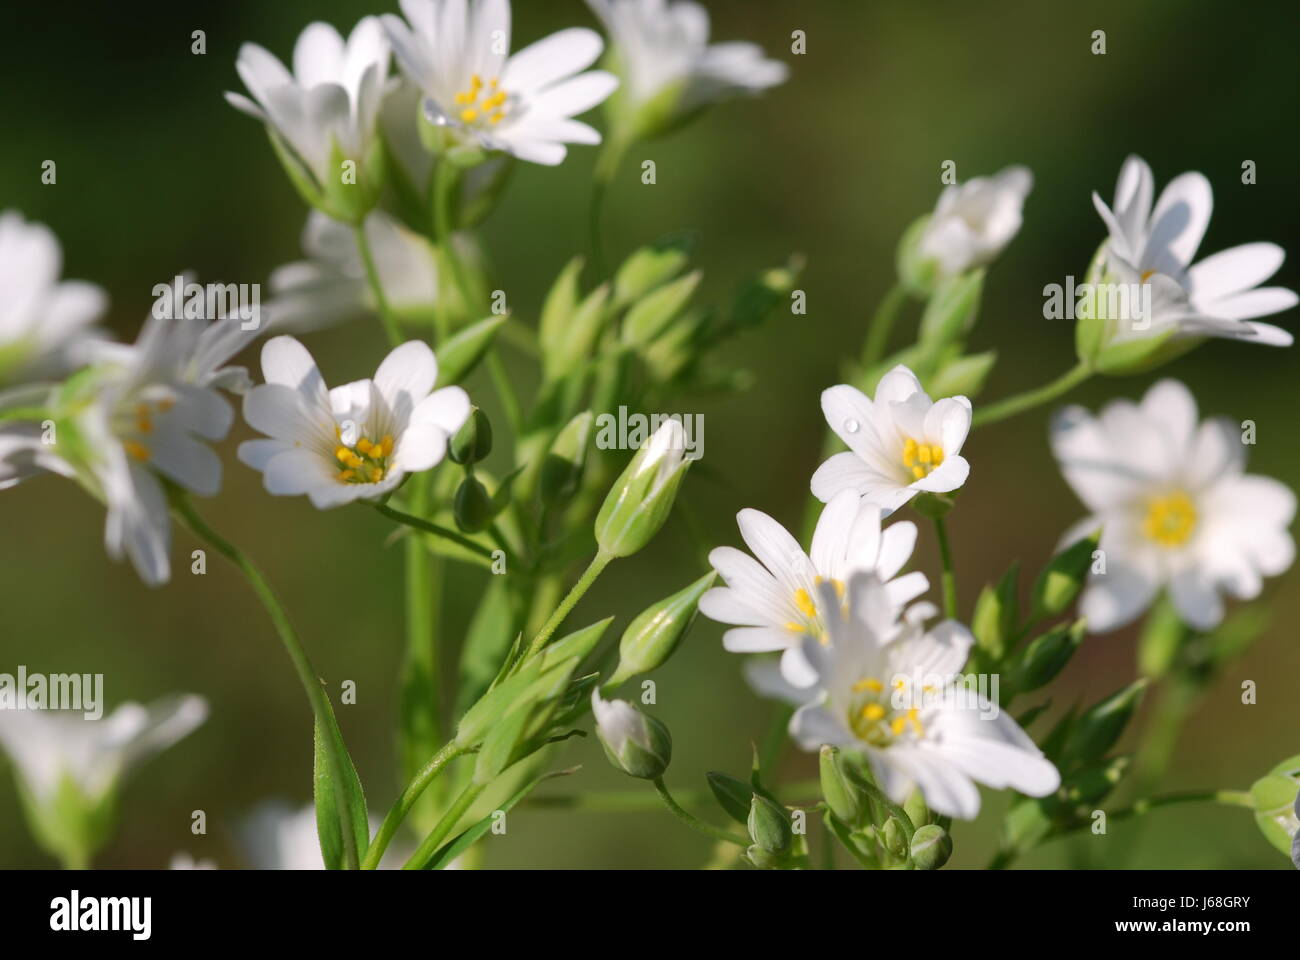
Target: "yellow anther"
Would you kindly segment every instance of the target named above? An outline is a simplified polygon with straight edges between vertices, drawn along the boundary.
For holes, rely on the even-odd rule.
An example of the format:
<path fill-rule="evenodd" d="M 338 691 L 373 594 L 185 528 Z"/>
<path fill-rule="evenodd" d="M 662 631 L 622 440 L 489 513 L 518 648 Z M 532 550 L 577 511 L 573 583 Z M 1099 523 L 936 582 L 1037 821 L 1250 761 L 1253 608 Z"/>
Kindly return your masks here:
<path fill-rule="evenodd" d="M 919 709 L 914 707 L 907 710 L 906 718 L 913 726 L 918 736 L 922 736 L 924 732 L 921 722 L 919 720 Z"/>
<path fill-rule="evenodd" d="M 338 478 L 340 481 L 345 482 L 351 481 L 355 475 L 351 469 L 344 469 L 339 473 Z"/>
<path fill-rule="evenodd" d="M 461 112 L 460 116 L 462 121 L 467 124 L 473 123 L 477 119 L 479 115 L 478 111 L 474 109 L 466 109 Z"/>
<path fill-rule="evenodd" d="M 345 461 L 349 467 L 356 469 L 360 468 L 363 464 L 364 461 L 358 456 L 350 451 L 348 451 L 348 457 Z"/>
<path fill-rule="evenodd" d="M 800 587 L 795 593 L 794 599 L 796 604 L 800 611 L 810 618 L 816 617 L 816 608 L 807 591 Z"/>
<path fill-rule="evenodd" d="M 481 76 L 476 73 L 472 75 L 471 82 L 474 89 L 481 89 L 483 82 Z"/>
<path fill-rule="evenodd" d="M 504 118 L 504 113 L 499 111 L 489 117 L 490 123 L 494 125 L 499 124 Z"/>
<path fill-rule="evenodd" d="M 861 712 L 863 719 L 874 722 L 879 720 L 886 715 L 886 708 L 878 703 L 873 702 L 864 706 Z"/>
<path fill-rule="evenodd" d="M 361 437 L 356 444 L 356 449 L 363 454 L 369 454 L 373 445 L 371 443 L 367 438 Z"/>
<path fill-rule="evenodd" d="M 1195 505 L 1187 494 L 1177 491 L 1162 497 L 1153 498 L 1148 504 L 1148 510 L 1142 526 L 1143 532 L 1147 538 L 1163 546 L 1172 548 L 1184 545 L 1196 528 L 1198 517 Z"/>
<path fill-rule="evenodd" d="M 853 691 L 858 693 L 868 691 L 875 693 L 881 693 L 884 688 L 882 682 L 875 678 L 869 677 L 857 682 L 853 687 Z"/>
<path fill-rule="evenodd" d="M 906 717 L 900 715 L 893 718 L 890 722 L 890 728 L 893 734 L 898 735 L 902 734 L 905 729 L 907 721 Z"/>
<path fill-rule="evenodd" d="M 902 461 L 903 465 L 915 479 L 922 479 L 928 475 L 944 461 L 943 449 L 937 444 L 930 444 L 918 443 L 914 438 L 908 437 L 905 441 L 902 453 Z"/>
<path fill-rule="evenodd" d="M 374 467 L 370 478 L 371 482 L 378 482 L 384 477 L 384 470 L 380 467 Z"/>
<path fill-rule="evenodd" d="M 385 434 L 382 438 L 381 442 L 382 454 L 385 458 L 391 455 L 394 447 L 394 441 L 391 435 Z"/>
<path fill-rule="evenodd" d="M 340 446 L 336 448 L 335 455 L 337 459 L 341 462 L 347 463 L 352 456 L 354 456 L 353 452 L 346 446 Z"/>
<path fill-rule="evenodd" d="M 792 621 L 785 623 L 785 628 L 793 632 L 802 633 L 808 632 L 805 625 Z"/>
<path fill-rule="evenodd" d="M 127 454 L 134 459 L 141 462 L 149 461 L 150 456 L 150 452 L 146 446 L 136 441 L 125 441 L 123 446 Z"/>
<path fill-rule="evenodd" d="M 1157 271 L 1150 269 L 1143 272 L 1140 277 L 1140 281 L 1145 284 Z"/>

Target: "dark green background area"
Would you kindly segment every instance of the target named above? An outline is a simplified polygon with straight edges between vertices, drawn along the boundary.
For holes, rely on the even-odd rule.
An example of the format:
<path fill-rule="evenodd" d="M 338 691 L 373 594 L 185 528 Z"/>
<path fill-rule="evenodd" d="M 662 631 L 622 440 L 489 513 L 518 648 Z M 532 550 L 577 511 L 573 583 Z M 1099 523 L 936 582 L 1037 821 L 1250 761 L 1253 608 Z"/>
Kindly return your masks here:
<path fill-rule="evenodd" d="M 684 492 L 711 543 L 738 543 L 733 514 L 751 505 L 797 527 L 824 429 L 816 398 L 860 346 L 869 313 L 891 284 L 896 238 L 938 195 L 941 162 L 954 159 L 961 180 L 1025 162 L 1037 178 L 1020 235 L 992 270 L 972 348 L 1000 351 L 985 401 L 1046 381 L 1073 362 L 1070 324 L 1042 319 L 1042 287 L 1081 273 L 1104 233 L 1089 192 L 1110 198 L 1121 161 L 1132 151 L 1147 158 L 1161 184 L 1188 168 L 1205 172 L 1217 204 L 1203 252 L 1261 239 L 1299 250 L 1296 115 L 1300 115 L 1295 4 L 960 2 L 754 2 L 710 3 L 717 39 L 752 39 L 792 65 L 792 80 L 760 100 L 726 105 L 665 142 L 634 148 L 608 200 L 608 242 L 617 255 L 678 228 L 697 229 L 707 297 L 726 297 L 748 273 L 805 254 L 808 315 L 782 316 L 733 345 L 730 357 L 756 375 L 750 392 L 718 401 L 684 397 L 670 412 L 705 414 L 705 465 Z M 299 30 L 322 18 L 347 31 L 361 15 L 393 10 L 380 2 L 12 4 L 0 18 L 0 204 L 50 225 L 64 243 L 65 276 L 93 280 L 111 291 L 113 329 L 131 340 L 152 301 L 151 288 L 187 268 L 220 282 L 264 282 L 272 267 L 296 258 L 305 213 L 256 124 L 222 102 L 222 91 L 242 89 L 233 66 L 239 43 L 252 39 L 287 60 Z M 105 672 L 109 704 L 191 690 L 210 699 L 213 717 L 193 737 L 144 768 L 122 795 L 122 831 L 98 862 L 106 866 L 161 867 L 177 849 L 239 865 L 229 825 L 263 798 L 309 799 L 310 715 L 285 656 L 246 586 L 214 557 L 206 577 L 188 573 L 189 537 L 176 535 L 173 583 L 153 592 L 103 554 L 102 509 L 70 484 L 51 478 L 0 494 L 0 670 Z M 393 741 L 401 637 L 401 551 L 385 545 L 385 522 L 360 508 L 321 514 L 302 499 L 272 499 L 233 453 L 249 429 L 239 425 L 221 449 L 227 477 L 219 498 L 203 506 L 213 524 L 259 559 L 282 594 L 332 691 L 353 679 L 360 698 L 340 718 L 377 813 L 396 793 Z M 1017 558 L 1036 570 L 1081 509 L 1055 469 L 1042 410 L 974 434 L 965 451 L 973 472 L 950 523 L 965 615 L 980 586 Z M 1184 734 L 1167 787 L 1244 787 L 1299 746 L 1295 572 L 1265 588 L 1274 626 L 1211 690 Z M 658 713 L 675 733 L 671 786 L 700 789 L 710 768 L 740 774 L 771 710 L 747 691 L 715 625 L 704 620 L 658 679 Z M 561 264 L 585 245 L 586 204 L 595 150 L 577 146 L 559 169 L 523 165 L 485 230 L 493 281 L 527 321 Z M 710 845 L 661 813 L 584 814 L 518 809 L 505 836 L 486 840 L 489 866 L 685 867 L 703 863 Z M 1257 422 L 1251 469 L 1296 484 L 1297 353 L 1214 341 L 1162 371 L 1190 383 L 1204 411 Z M 1141 835 L 1134 866 L 1283 867 L 1287 860 L 1263 842 L 1246 811 L 1184 807 L 1034 855 L 1030 864 L 1104 864 Z M 681 523 L 671 523 L 647 553 L 614 566 L 577 610 L 575 623 L 618 612 L 620 622 L 700 573 Z M 1109 693 L 1134 675 L 1133 631 L 1091 638 L 1056 687 L 1056 706 Z M 361 321 L 307 339 L 330 383 L 368 375 L 386 350 L 378 325 Z M 573 24 L 595 25 L 583 3 L 516 2 L 514 47 Z M 23 827 L 9 776 L 0 779 L 0 867 L 47 865 Z M 584 770 L 548 791 L 643 788 L 613 772 L 589 741 L 565 754 Z M 955 865 L 981 865 L 992 848 L 1001 798 L 989 793 L 981 823 L 957 828 Z M 452 651 L 485 577 L 455 571 L 444 621 Z M 1077 393 L 1084 404 L 1139 395 L 1155 377 L 1092 382 Z M 917 561 L 937 583 L 934 542 L 925 530 Z M 781 775 L 803 779 L 816 767 L 791 750 Z M 207 810 L 210 835 L 190 836 L 189 812 Z M 793 29 L 807 31 L 807 55 L 788 54 Z M 657 161 L 657 185 L 640 184 L 641 160 Z M 1240 705 L 1242 681 L 1258 683 L 1258 705 Z M 1107 31 L 1107 55 L 1089 53 L 1093 29 Z M 206 30 L 207 55 L 190 54 L 192 30 Z M 40 184 L 41 163 L 56 160 L 58 185 Z M 1242 161 L 1256 161 L 1258 184 L 1240 183 Z M 1273 282 L 1300 287 L 1294 260 Z M 485 380 L 470 389 L 495 411 Z M 1295 311 L 1277 321 L 1296 330 Z"/>

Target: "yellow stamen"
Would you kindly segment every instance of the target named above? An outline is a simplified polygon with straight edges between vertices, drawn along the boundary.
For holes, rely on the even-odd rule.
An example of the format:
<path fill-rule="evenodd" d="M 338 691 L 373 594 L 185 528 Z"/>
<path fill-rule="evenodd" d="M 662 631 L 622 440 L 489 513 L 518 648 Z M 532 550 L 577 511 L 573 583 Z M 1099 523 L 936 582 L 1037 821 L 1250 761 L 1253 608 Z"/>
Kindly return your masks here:
<path fill-rule="evenodd" d="M 793 632 L 802 633 L 808 632 L 805 625 L 792 621 L 785 623 L 785 628 Z"/>
<path fill-rule="evenodd" d="M 852 689 L 855 692 L 859 692 L 869 691 L 874 693 L 878 693 L 882 692 L 884 688 L 882 682 L 875 678 L 869 677 L 857 682 Z"/>
<path fill-rule="evenodd" d="M 363 436 L 356 442 L 356 450 L 363 454 L 369 454 L 372 448 L 372 444 L 367 438 Z"/>
<path fill-rule="evenodd" d="M 944 455 L 942 448 L 937 444 L 918 443 L 914 438 L 908 437 L 904 443 L 902 454 L 902 464 L 915 479 L 922 479 L 930 474 L 936 468 L 943 463 Z"/>
<path fill-rule="evenodd" d="M 1172 548 L 1183 546 L 1187 542 L 1196 528 L 1198 517 L 1195 505 L 1186 493 L 1176 491 L 1170 494 L 1149 500 L 1147 513 L 1142 525 L 1144 536 L 1162 546 Z"/>
<path fill-rule="evenodd" d="M 808 593 L 805 589 L 801 588 L 795 592 L 795 602 L 800 611 L 810 618 L 816 617 L 816 608 Z"/>
<path fill-rule="evenodd" d="M 340 446 L 336 448 L 335 455 L 338 460 L 345 463 L 354 455 L 352 451 L 345 446 Z"/>
<path fill-rule="evenodd" d="M 127 454 L 134 459 L 140 462 L 147 462 L 150 458 L 150 452 L 146 446 L 136 441 L 125 441 L 123 446 Z"/>
<path fill-rule="evenodd" d="M 466 109 L 462 111 L 460 116 L 462 121 L 467 124 L 472 123 L 477 119 L 479 114 L 477 110 L 473 109 Z"/>
<path fill-rule="evenodd" d="M 874 722 L 879 720 L 886 714 L 886 710 L 881 704 L 872 702 L 864 706 L 861 713 L 864 719 Z"/>
<path fill-rule="evenodd" d="M 894 717 L 890 722 L 890 728 L 894 735 L 901 735 L 905 730 L 907 719 L 902 715 Z"/>
<path fill-rule="evenodd" d="M 382 456 L 387 457 L 391 455 L 394 447 L 394 441 L 391 435 L 386 434 L 381 438 Z"/>

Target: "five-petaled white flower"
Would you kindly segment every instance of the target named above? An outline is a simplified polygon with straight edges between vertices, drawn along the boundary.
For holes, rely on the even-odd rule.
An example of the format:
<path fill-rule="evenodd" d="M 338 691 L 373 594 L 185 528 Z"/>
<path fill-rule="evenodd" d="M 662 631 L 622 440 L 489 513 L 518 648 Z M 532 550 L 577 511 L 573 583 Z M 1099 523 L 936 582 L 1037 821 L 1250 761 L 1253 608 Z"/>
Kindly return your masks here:
<path fill-rule="evenodd" d="M 1033 185 L 1032 172 L 1024 166 L 1010 166 L 991 177 L 976 177 L 962 184 L 950 184 L 942 192 L 920 240 L 918 249 L 922 258 L 936 262 L 942 275 L 953 275 L 990 263 L 1010 242 L 1021 228 L 1023 204 Z"/>
<path fill-rule="evenodd" d="M 309 259 L 292 262 L 278 268 L 269 276 L 272 298 L 264 307 L 270 329 L 277 333 L 297 333 L 321 329 L 378 309 L 366 276 L 353 229 L 319 211 L 311 211 L 302 234 L 302 246 Z M 408 230 L 386 212 L 376 209 L 367 216 L 364 227 L 385 296 L 391 309 L 400 316 L 422 313 L 430 314 L 437 297 L 437 276 L 433 248 L 425 238 Z"/>
<path fill-rule="evenodd" d="M 829 643 L 809 636 L 803 642 L 804 655 L 815 676 L 816 698 L 800 707 L 789 724 L 792 737 L 807 751 L 827 744 L 864 753 L 881 788 L 895 802 L 902 803 L 919 786 L 929 807 L 939 813 L 963 819 L 975 818 L 980 804 L 976 781 L 997 789 L 1011 788 L 1031 796 L 1045 796 L 1059 788 L 1059 773 L 1013 719 L 964 682 L 961 673 L 974 638 L 958 622 L 943 621 L 928 631 L 912 617 L 898 624 L 896 610 L 883 584 L 872 574 L 857 573 L 849 580 L 846 605 L 841 609 L 834 587 L 824 583 L 818 590 L 833 614 L 827 617 Z"/>
<path fill-rule="evenodd" d="M 1148 390 L 1140 405 L 1121 400 L 1109 404 L 1097 418 L 1076 405 L 1058 412 L 1051 429 L 1052 446 L 1067 481 L 1092 514 L 1063 537 L 1063 547 L 1100 528 L 1106 572 L 1092 572 L 1079 605 L 1092 631 L 1109 631 L 1128 623 L 1144 611 L 1162 587 L 1167 587 L 1174 606 L 1186 623 L 1203 630 L 1217 625 L 1223 617 L 1222 592 L 1245 600 L 1259 595 L 1263 577 L 1283 573 L 1294 560 L 1294 543 L 1287 529 L 1295 516 L 1296 500 L 1292 491 L 1274 479 L 1244 474 L 1245 448 L 1236 425 L 1224 417 L 1198 424 L 1196 401 L 1181 382 L 1163 379 Z"/>
<path fill-rule="evenodd" d="M 244 43 L 240 49 L 236 69 L 256 103 L 241 94 L 228 92 L 225 98 L 236 108 L 260 120 L 290 148 L 320 186 L 340 181 L 343 171 L 334 164 L 341 160 L 364 161 L 373 143 L 388 71 L 389 47 L 378 17 L 362 18 L 345 42 L 334 26 L 316 21 L 302 31 L 294 47 L 292 75 L 276 56 L 255 43 Z"/>
<path fill-rule="evenodd" d="M 252 389 L 245 397 L 244 416 L 249 424 L 270 437 L 241 443 L 238 453 L 240 460 L 263 473 L 265 489 L 275 495 L 307 495 L 315 507 L 325 509 L 361 499 L 375 499 L 395 489 L 408 473 L 428 470 L 443 460 L 450 437 L 462 426 L 471 411 L 468 396 L 459 386 L 433 390 L 437 377 L 437 362 L 431 349 L 421 341 L 409 341 L 390 352 L 373 377 L 328 390 L 313 358 L 303 345 L 293 337 L 277 336 L 264 344 L 261 360 L 265 384 Z"/>
<path fill-rule="evenodd" d="M 752 43 L 736 42 L 709 45 L 709 14 L 703 6 L 689 0 L 587 0 L 610 34 L 616 68 L 624 82 L 617 96 L 621 110 L 644 128 L 634 132 L 650 137 L 670 126 L 676 118 L 734 95 L 759 93 L 786 80 L 790 72 L 784 63 L 766 58 L 761 48 Z M 650 106 L 653 117 L 643 117 L 639 111 Z"/>
<path fill-rule="evenodd" d="M 929 588 L 927 577 L 918 570 L 895 578 L 912 554 L 918 530 L 908 521 L 897 522 L 882 530 L 880 507 L 860 499 L 855 491 L 845 489 L 832 498 L 823 510 L 813 535 L 810 553 L 806 555 L 796 540 L 775 520 L 756 509 L 744 509 L 736 516 L 740 531 L 754 558 L 733 547 L 719 547 L 710 552 L 709 561 L 728 585 L 711 589 L 700 599 L 699 610 L 715 621 L 736 625 L 724 634 L 723 643 L 726 650 L 739 653 L 782 651 L 782 672 L 795 686 L 807 686 L 811 681 L 799 650 L 804 637 L 825 635 L 824 611 L 817 607 L 817 584 L 830 582 L 841 595 L 852 572 L 874 571 L 885 583 L 890 600 L 898 610 Z"/>
<path fill-rule="evenodd" d="M 559 164 L 566 156 L 566 143 L 598 144 L 601 136 L 593 128 L 572 118 L 603 102 L 617 86 L 618 80 L 606 71 L 581 72 L 600 56 L 604 43 L 596 32 L 583 28 L 564 29 L 510 56 L 511 7 L 506 0 L 400 0 L 405 19 L 385 14 L 383 23 L 402 71 L 424 93 L 423 114 L 430 123 L 449 132 L 456 140 L 490 151 L 501 151 L 527 161 L 549 165 Z"/>
<path fill-rule="evenodd" d="M 60 281 L 62 254 L 59 241 L 50 229 L 42 224 L 26 222 L 17 211 L 0 212 L 0 383 L 60 373 L 81 361 L 80 348 L 98 336 L 93 326 L 107 308 L 107 295 L 96 285 L 79 281 Z"/>
<path fill-rule="evenodd" d="M 1299 301 L 1295 292 L 1282 287 L 1257 287 L 1280 268 L 1286 253 L 1276 244 L 1261 242 L 1238 245 L 1191 264 L 1212 216 L 1213 198 L 1210 182 L 1199 172 L 1187 172 L 1171 180 L 1153 206 L 1153 173 L 1140 157 L 1130 156 L 1120 171 L 1113 206 L 1109 208 L 1094 191 L 1093 203 L 1110 231 L 1107 246 L 1109 271 L 1118 283 L 1151 285 L 1152 315 L 1117 318 L 1124 322 L 1115 332 L 1114 340 L 1153 337 L 1173 328 L 1178 336 L 1235 338 L 1273 346 L 1289 346 L 1293 336 L 1281 328 L 1251 320 L 1291 308 Z"/>
<path fill-rule="evenodd" d="M 41 806 L 57 803 L 57 795 L 66 780 L 73 784 L 83 801 L 94 806 L 110 795 L 129 772 L 156 753 L 161 752 L 183 738 L 204 722 L 209 711 L 205 700 L 192 694 L 164 698 L 146 706 L 136 703 L 124 703 L 106 717 L 92 720 L 79 711 L 26 709 L 22 710 L 0 709 L 0 741 L 12 760 L 17 774 L 31 801 Z"/>
<path fill-rule="evenodd" d="M 967 479 L 970 464 L 959 455 L 971 425 L 972 409 L 969 399 L 959 396 L 932 401 L 912 371 L 900 364 L 881 377 L 873 400 L 854 387 L 841 384 L 822 392 L 822 410 L 832 431 L 849 446 L 849 452 L 837 453 L 820 465 L 811 480 L 811 492 L 825 503 L 842 490 L 852 489 L 880 508 L 886 517 L 921 492 L 943 493 L 958 489 Z"/>

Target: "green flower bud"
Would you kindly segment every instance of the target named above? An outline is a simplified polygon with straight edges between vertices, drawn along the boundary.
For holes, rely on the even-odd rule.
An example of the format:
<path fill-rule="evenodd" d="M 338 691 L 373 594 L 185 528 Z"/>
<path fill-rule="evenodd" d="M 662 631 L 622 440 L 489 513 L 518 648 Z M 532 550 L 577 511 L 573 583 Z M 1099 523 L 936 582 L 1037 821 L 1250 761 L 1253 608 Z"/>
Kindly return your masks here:
<path fill-rule="evenodd" d="M 1131 758 L 1127 756 L 1119 756 L 1098 764 L 1087 766 L 1070 776 L 1064 785 L 1066 800 L 1073 804 L 1092 804 L 1103 800 L 1118 784 L 1131 765 Z"/>
<path fill-rule="evenodd" d="M 655 780 L 661 777 L 669 765 L 672 746 L 669 731 L 660 721 L 640 711 L 625 700 L 604 701 L 599 695 L 599 690 L 592 689 L 592 710 L 596 720 L 596 733 L 611 763 L 626 774 L 639 779 Z"/>
<path fill-rule="evenodd" d="M 1100 530 L 1090 536 L 1076 542 L 1051 559 L 1036 581 L 1033 590 L 1033 619 L 1059 615 L 1071 604 L 1079 592 L 1086 578 L 1100 539 Z"/>
<path fill-rule="evenodd" d="M 458 529 L 467 532 L 477 532 L 486 528 L 492 522 L 493 512 L 491 499 L 482 483 L 472 476 L 466 476 L 456 491 L 453 502 L 453 515 Z"/>
<path fill-rule="evenodd" d="M 539 477 L 539 491 L 542 502 L 551 506 L 562 504 L 571 499 L 577 490 L 587 461 L 594 418 L 592 411 L 584 411 L 573 418 L 557 435 L 543 461 Z"/>
<path fill-rule="evenodd" d="M 932 217 L 927 213 L 914 221 L 906 230 L 900 240 L 896 255 L 898 278 L 911 293 L 924 299 L 931 295 L 939 274 L 938 264 L 934 259 L 924 256 L 919 249 Z"/>
<path fill-rule="evenodd" d="M 792 844 L 792 834 L 790 818 L 782 807 L 760 794 L 753 794 L 747 819 L 747 825 L 750 836 L 758 847 L 764 851 L 779 857 L 789 852 Z"/>
<path fill-rule="evenodd" d="M 910 856 L 917 869 L 926 870 L 934 870 L 943 867 L 950 858 L 953 847 L 951 836 L 941 826 L 930 824 L 916 830 L 910 848 Z"/>
<path fill-rule="evenodd" d="M 894 856 L 900 858 L 906 857 L 908 853 L 908 845 L 905 832 L 902 825 L 898 819 L 892 816 L 884 822 L 881 832 L 881 840 L 886 850 Z"/>
<path fill-rule="evenodd" d="M 645 346 L 665 331 L 684 309 L 697 288 L 703 272 L 696 270 L 651 292 L 637 302 L 628 310 L 623 323 L 623 342 L 630 346 Z"/>
<path fill-rule="evenodd" d="M 609 285 L 603 283 L 578 303 L 576 281 L 562 274 L 544 307 L 539 335 L 545 377 L 549 380 L 561 378 L 577 368 L 589 358 L 610 313 L 608 309 Z"/>
<path fill-rule="evenodd" d="M 929 823 L 931 819 L 931 813 L 925 802 L 922 792 L 918 789 L 914 789 L 904 803 L 904 809 L 914 826 L 918 828 Z"/>
<path fill-rule="evenodd" d="M 334 218 L 349 223 L 360 223 L 377 204 L 384 185 L 385 157 L 382 138 L 375 138 L 362 158 L 346 158 L 336 142 L 331 152 L 329 174 L 322 186 L 322 195 L 318 207 Z"/>
<path fill-rule="evenodd" d="M 759 869 L 777 869 L 781 862 L 780 856 L 767 851 L 757 844 L 753 844 L 746 849 L 745 858 L 754 866 Z"/>
<path fill-rule="evenodd" d="M 973 327 L 979 308 L 985 273 L 984 269 L 978 269 L 947 278 L 940 282 L 926 306 L 920 322 L 920 339 L 933 347 L 941 346 L 958 341 Z"/>
<path fill-rule="evenodd" d="M 927 385 L 930 395 L 943 397 L 961 395 L 973 398 L 980 393 L 996 361 L 996 351 L 989 351 L 983 353 L 959 357 L 944 364 Z"/>
<path fill-rule="evenodd" d="M 677 490 L 691 461 L 684 457 L 686 440 L 683 428 L 678 420 L 668 419 L 642 447 L 610 489 L 595 521 L 595 537 L 602 551 L 611 557 L 627 557 L 642 549 L 662 527 L 675 500 Z"/>
<path fill-rule="evenodd" d="M 700 598 L 712 585 L 717 573 L 711 571 L 680 591 L 648 607 L 631 622 L 620 640 L 620 662 L 607 687 L 614 687 L 631 677 L 652 671 L 664 663 L 675 651 L 694 621 Z"/>
<path fill-rule="evenodd" d="M 1268 775 L 1256 781 L 1250 791 L 1257 825 L 1268 841 L 1284 853 L 1294 853 L 1297 838 L 1300 834 L 1300 755 L 1290 758 L 1273 768 Z"/>
<path fill-rule="evenodd" d="M 492 432 L 490 422 L 481 409 L 475 406 L 465 422 L 452 439 L 448 448 L 448 454 L 451 460 L 458 464 L 472 464 L 483 461 L 490 454 L 492 447 Z"/>
<path fill-rule="evenodd" d="M 1134 715 L 1141 701 L 1148 682 L 1145 678 L 1141 678 L 1092 707 L 1077 719 L 1071 733 L 1068 753 L 1071 758 L 1082 763 L 1089 763 L 1098 759 L 1115 744 Z"/>
<path fill-rule="evenodd" d="M 1015 634 L 1018 618 L 1017 585 L 1019 569 L 1018 563 L 1013 563 L 995 587 L 985 586 L 977 601 L 972 619 L 972 632 L 976 639 L 978 652 L 988 666 L 995 666 L 1001 663 L 1009 649 Z"/>
<path fill-rule="evenodd" d="M 459 383 L 475 369 L 495 340 L 507 317 L 500 315 L 479 321 L 461 330 L 438 347 L 437 354 L 438 366 L 437 387 Z"/>
<path fill-rule="evenodd" d="M 833 815 L 841 822 L 850 827 L 861 826 L 867 812 L 866 798 L 845 773 L 843 759 L 838 749 L 828 745 L 822 745 L 819 757 L 821 790 L 823 798 Z"/>
<path fill-rule="evenodd" d="M 1071 624 L 1061 624 L 1035 638 L 1020 654 L 1011 678 L 1011 688 L 1006 695 L 1025 693 L 1038 689 L 1050 682 L 1068 663 L 1080 646 L 1086 634 L 1086 620 L 1081 619 Z"/>
<path fill-rule="evenodd" d="M 1138 660 L 1140 673 L 1155 680 L 1163 677 L 1173 665 L 1179 651 L 1188 635 L 1188 629 L 1171 603 L 1165 601 L 1157 604 L 1148 617 L 1138 642 Z"/>
<path fill-rule="evenodd" d="M 753 794 L 752 785 L 721 772 L 712 771 L 706 774 L 708 785 L 713 795 L 728 816 L 740 824 L 747 824 Z"/>
<path fill-rule="evenodd" d="M 677 245 L 642 247 L 629 256 L 619 268 L 614 278 L 614 292 L 613 309 L 620 310 L 639 300 L 680 273 L 689 260 L 688 252 Z"/>

